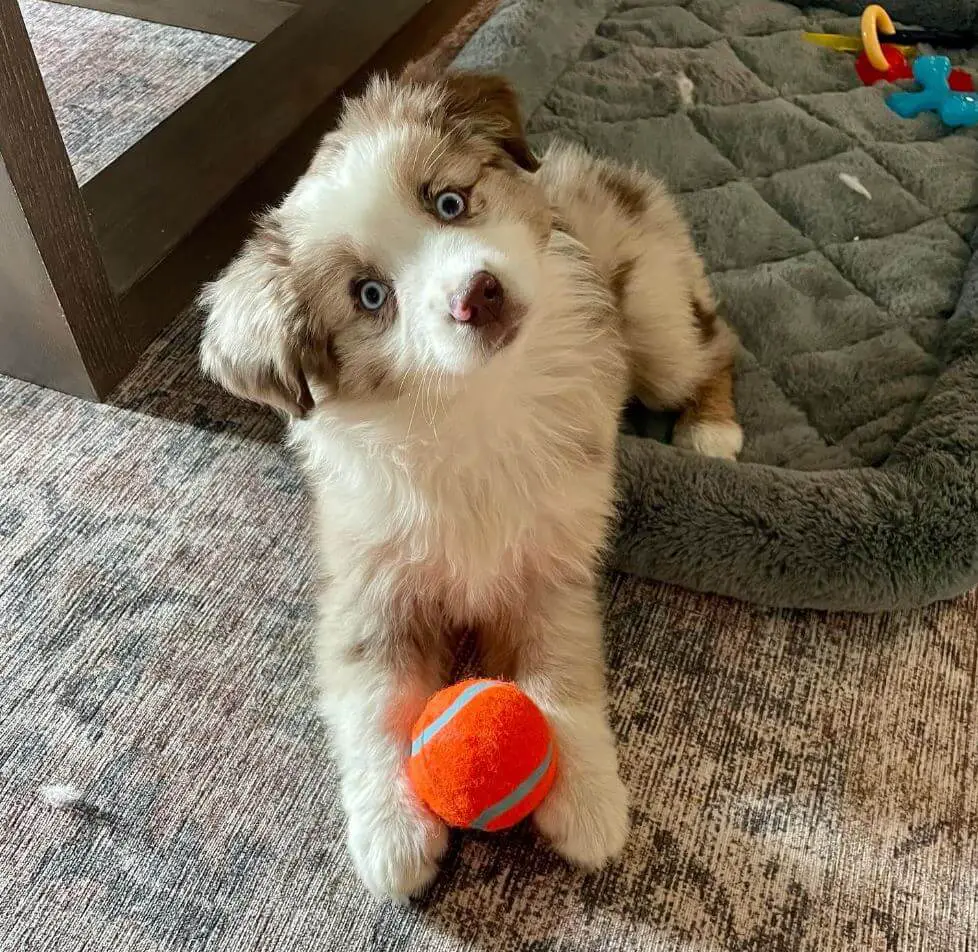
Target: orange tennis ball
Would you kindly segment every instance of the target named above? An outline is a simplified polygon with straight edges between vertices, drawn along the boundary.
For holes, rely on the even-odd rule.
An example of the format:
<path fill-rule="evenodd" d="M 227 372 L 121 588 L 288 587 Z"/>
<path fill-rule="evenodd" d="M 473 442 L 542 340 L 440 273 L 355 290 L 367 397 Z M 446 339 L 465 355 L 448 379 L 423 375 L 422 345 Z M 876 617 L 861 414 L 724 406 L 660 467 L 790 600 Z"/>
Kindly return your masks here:
<path fill-rule="evenodd" d="M 547 721 L 532 700 L 510 682 L 473 678 L 434 693 L 414 727 L 408 773 L 415 791 L 431 810 L 451 826 L 493 831 L 514 825 L 532 812 L 542 802 L 553 782 L 557 764 L 557 753 Z"/>

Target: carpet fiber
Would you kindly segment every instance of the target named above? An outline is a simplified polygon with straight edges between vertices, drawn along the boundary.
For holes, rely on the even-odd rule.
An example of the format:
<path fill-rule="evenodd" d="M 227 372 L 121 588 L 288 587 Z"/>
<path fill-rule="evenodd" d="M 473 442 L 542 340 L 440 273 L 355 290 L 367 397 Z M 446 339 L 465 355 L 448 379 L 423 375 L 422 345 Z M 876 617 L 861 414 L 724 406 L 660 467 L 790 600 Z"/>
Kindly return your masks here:
<path fill-rule="evenodd" d="M 861 87 L 852 58 L 801 42 L 802 29 L 858 35 L 858 21 L 830 10 L 801 9 L 770 0 L 512 0 L 478 33 L 460 59 L 467 66 L 492 66 L 510 75 L 523 95 L 536 147 L 557 136 L 654 170 L 677 192 L 723 309 L 742 339 L 736 394 L 747 437 L 740 465 L 692 457 L 656 441 L 662 421 L 644 419 L 623 443 L 622 511 L 615 563 L 620 568 L 695 588 L 780 605 L 867 610 L 912 606 L 963 592 L 978 581 L 978 331 L 972 293 L 955 312 L 971 256 L 968 240 L 978 220 L 978 139 L 974 130 L 950 131 L 931 113 L 908 122 L 885 106 L 884 89 Z M 957 56 L 966 67 L 978 70 L 978 54 Z"/>
<path fill-rule="evenodd" d="M 186 321 L 159 342 L 110 406 L 94 406 L 16 382 L 0 381 L 0 895 L 0 948 L 14 952 L 170 952 L 299 952 L 379 950 L 541 952 L 801 952 L 967 952 L 978 940 L 978 596 L 889 617 L 760 609 L 621 575 L 608 577 L 606 618 L 612 716 L 633 808 L 634 829 L 623 860 L 595 876 L 564 867 L 530 832 L 458 836 L 433 895 L 408 911 L 368 900 L 346 861 L 335 776 L 314 710 L 308 659 L 316 571 L 306 531 L 307 504 L 293 464 L 279 447 L 276 420 L 205 386 L 195 371 L 196 326 Z M 64 806 L 49 785 L 77 787 L 78 801 Z"/>

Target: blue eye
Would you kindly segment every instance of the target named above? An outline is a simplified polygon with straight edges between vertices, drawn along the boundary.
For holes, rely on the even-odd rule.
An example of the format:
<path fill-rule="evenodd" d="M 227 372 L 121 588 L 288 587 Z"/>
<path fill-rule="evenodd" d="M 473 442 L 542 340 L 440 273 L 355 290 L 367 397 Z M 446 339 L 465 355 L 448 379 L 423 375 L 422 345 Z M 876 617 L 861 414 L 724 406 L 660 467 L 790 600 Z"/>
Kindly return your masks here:
<path fill-rule="evenodd" d="M 439 194 L 435 201 L 435 208 L 438 215 L 442 220 L 449 221 L 455 219 L 462 215 L 466 209 L 466 205 L 465 198 L 457 192 L 449 191 L 444 191 Z"/>
<path fill-rule="evenodd" d="M 360 305 L 365 309 L 369 311 L 376 311 L 383 305 L 387 298 L 390 290 L 383 284 L 375 280 L 367 280 L 361 282 L 357 288 L 357 294 Z"/>

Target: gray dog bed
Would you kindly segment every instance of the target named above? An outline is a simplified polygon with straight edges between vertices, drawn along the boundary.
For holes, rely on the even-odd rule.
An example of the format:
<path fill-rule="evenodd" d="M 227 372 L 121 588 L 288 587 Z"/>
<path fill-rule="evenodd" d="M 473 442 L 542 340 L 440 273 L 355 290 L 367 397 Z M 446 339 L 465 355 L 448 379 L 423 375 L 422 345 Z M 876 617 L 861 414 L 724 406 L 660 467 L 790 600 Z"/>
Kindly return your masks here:
<path fill-rule="evenodd" d="M 836 10 L 804 9 L 768 0 L 506 0 L 462 53 L 458 66 L 498 70 L 510 76 L 522 94 L 535 147 L 557 136 L 656 171 L 678 194 L 726 315 L 742 339 L 736 394 L 747 437 L 741 463 L 699 459 L 667 446 L 667 422 L 634 412 L 622 440 L 621 518 L 612 561 L 618 568 L 690 587 L 776 605 L 872 611 L 915 605 L 959 594 L 978 581 L 978 265 L 970 265 L 969 240 L 978 221 L 978 140 L 972 130 L 951 133 L 931 114 L 907 122 L 884 105 L 884 89 L 861 87 L 851 57 L 802 43 L 801 30 L 858 33 L 858 20 Z M 970 0 L 957 10 L 958 24 L 975 20 Z M 978 55 L 958 55 L 955 60 L 978 71 Z M 941 3 L 940 25 L 953 25 L 949 3 Z"/>

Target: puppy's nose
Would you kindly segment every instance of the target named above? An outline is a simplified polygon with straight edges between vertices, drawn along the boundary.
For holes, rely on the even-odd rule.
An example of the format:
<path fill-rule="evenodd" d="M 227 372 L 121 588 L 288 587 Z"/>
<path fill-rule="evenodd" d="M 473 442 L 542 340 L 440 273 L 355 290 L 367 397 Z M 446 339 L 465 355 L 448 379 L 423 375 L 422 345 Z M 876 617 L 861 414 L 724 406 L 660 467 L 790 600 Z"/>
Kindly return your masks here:
<path fill-rule="evenodd" d="M 450 303 L 450 310 L 453 318 L 460 323 L 465 323 L 475 327 L 481 327 L 499 321 L 502 317 L 504 302 L 504 294 L 502 285 L 496 277 L 485 271 L 475 273 L 464 288 L 452 296 Z"/>

